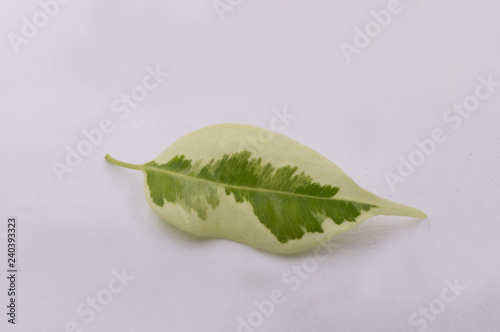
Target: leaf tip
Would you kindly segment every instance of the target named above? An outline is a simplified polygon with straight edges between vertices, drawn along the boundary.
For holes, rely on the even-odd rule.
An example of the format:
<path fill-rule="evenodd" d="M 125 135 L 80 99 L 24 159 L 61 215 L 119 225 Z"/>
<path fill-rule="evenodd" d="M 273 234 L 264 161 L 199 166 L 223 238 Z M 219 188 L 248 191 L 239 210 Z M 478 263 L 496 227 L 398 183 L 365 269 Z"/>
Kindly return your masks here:
<path fill-rule="evenodd" d="M 389 202 L 389 204 L 384 204 L 382 208 L 381 214 L 386 215 L 399 216 L 403 216 L 415 218 L 420 219 L 426 219 L 428 215 L 421 210 L 401 204 L 393 202 Z"/>
<path fill-rule="evenodd" d="M 421 210 L 417 209 L 415 209 L 413 217 L 415 218 L 422 219 L 426 219 L 428 217 L 426 213 Z"/>

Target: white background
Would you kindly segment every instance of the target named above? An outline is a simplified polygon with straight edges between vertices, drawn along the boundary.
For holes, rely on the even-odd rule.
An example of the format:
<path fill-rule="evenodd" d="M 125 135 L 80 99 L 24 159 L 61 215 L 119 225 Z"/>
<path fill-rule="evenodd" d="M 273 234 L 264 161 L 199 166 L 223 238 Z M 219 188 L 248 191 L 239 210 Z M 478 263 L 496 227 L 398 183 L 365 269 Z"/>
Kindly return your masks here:
<path fill-rule="evenodd" d="M 18 314 L 16 327 L 6 323 L 7 284 L 4 272 L 0 273 L 1 331 L 70 331 L 72 322 L 82 331 L 237 331 L 238 319 L 252 320 L 258 331 L 418 331 L 498 331 L 500 327 L 499 206 L 500 86 L 456 129 L 442 118 L 448 109 L 474 95 L 482 77 L 500 82 L 499 1 L 429 0 L 400 1 L 400 12 L 348 61 L 341 49 L 342 42 L 354 45 L 355 30 L 374 20 L 370 12 L 387 9 L 387 1 L 232 1 L 231 10 L 217 12 L 212 1 L 72 1 L 53 9 L 53 16 L 43 23 L 42 8 L 34 1 L 4 1 L 0 3 L 0 110 L 1 114 L 0 173 L 0 232 L 5 237 L 7 216 L 18 217 Z M 277 111 L 295 115 L 279 131 L 324 154 L 366 189 L 378 195 L 422 209 L 430 216 L 424 220 L 378 217 L 332 240 L 334 251 L 319 262 L 312 251 L 292 256 L 275 255 L 227 240 L 198 238 L 184 233 L 165 223 L 149 208 L 143 194 L 142 173 L 115 167 L 104 161 L 105 153 L 134 164 L 150 161 L 175 140 L 192 131 L 211 124 L 233 122 L 268 128 Z M 437 127 L 443 130 L 447 139 L 392 191 L 385 177 L 386 172 L 398 173 L 399 161 L 418 149 L 414 140 L 426 140 Z M 143 83 L 147 66 L 171 73 L 124 120 L 111 110 L 112 102 Z M 53 169 L 54 162 L 66 164 L 67 147 L 74 149 L 85 137 L 82 131 L 96 129 L 103 118 L 109 118 L 114 127 L 70 173 L 64 173 L 60 182 Z M 90 299 L 106 293 L 115 269 L 133 277 L 91 320 L 76 311 Z M 254 301 L 266 302 L 274 290 L 282 290 L 284 299 L 267 318 L 258 313 Z M 20 44 L 12 42 L 14 34 L 23 39 L 23 26 L 35 16 L 41 26 Z M 6 244 L 1 237 L 1 271 L 6 270 Z M 294 267 L 306 266 L 310 272 L 291 280 Z M 449 283 L 459 283 L 458 297 L 449 288 Z M 430 312 L 427 319 L 420 313 L 421 308 Z"/>

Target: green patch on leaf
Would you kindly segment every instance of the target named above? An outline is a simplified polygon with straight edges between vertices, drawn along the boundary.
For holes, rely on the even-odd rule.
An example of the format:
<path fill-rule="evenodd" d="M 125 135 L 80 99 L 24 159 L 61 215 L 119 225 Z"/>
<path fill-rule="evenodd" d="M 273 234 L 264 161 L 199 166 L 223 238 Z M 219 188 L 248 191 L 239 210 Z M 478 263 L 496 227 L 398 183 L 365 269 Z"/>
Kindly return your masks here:
<path fill-rule="evenodd" d="M 251 153 L 246 150 L 232 155 L 225 154 L 220 160 L 211 160 L 205 164 L 201 161 L 194 162 L 183 155 L 176 156 L 166 163 L 158 164 L 154 161 L 144 164 L 142 168 L 146 174 L 152 200 L 159 206 L 163 206 L 165 201 L 179 205 L 188 212 L 195 211 L 202 220 L 206 220 L 208 209 L 217 207 L 220 203 L 219 188 L 223 189 L 226 195 L 233 195 L 237 203 L 250 202 L 256 217 L 263 223 L 282 244 L 294 239 L 301 239 L 306 232 L 315 233 L 324 233 L 321 224 L 329 218 L 339 225 L 345 222 L 354 222 L 362 213 L 378 206 L 358 202 L 334 199 L 340 188 L 317 183 L 308 175 L 303 172 L 298 173 L 295 166 L 274 167 L 270 162 L 263 164 L 261 158 L 251 158 Z"/>

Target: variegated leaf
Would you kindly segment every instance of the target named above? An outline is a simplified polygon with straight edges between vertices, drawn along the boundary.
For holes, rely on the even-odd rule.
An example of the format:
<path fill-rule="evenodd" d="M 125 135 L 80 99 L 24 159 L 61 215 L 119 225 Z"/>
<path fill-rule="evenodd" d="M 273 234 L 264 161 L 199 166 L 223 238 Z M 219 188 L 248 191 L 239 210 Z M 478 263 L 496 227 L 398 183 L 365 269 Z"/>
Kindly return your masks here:
<path fill-rule="evenodd" d="M 358 225 L 371 216 L 383 214 L 424 218 L 425 214 L 421 211 L 377 197 L 360 187 L 333 163 L 317 152 L 285 136 L 252 126 L 237 124 L 223 124 L 203 128 L 183 137 L 166 149 L 153 161 L 140 165 L 124 163 L 106 155 L 107 160 L 120 166 L 140 170 L 145 174 L 145 192 L 149 204 L 162 218 L 184 230 L 199 235 L 221 237 L 245 243 L 274 252 L 290 253 L 308 249 L 342 232 Z"/>

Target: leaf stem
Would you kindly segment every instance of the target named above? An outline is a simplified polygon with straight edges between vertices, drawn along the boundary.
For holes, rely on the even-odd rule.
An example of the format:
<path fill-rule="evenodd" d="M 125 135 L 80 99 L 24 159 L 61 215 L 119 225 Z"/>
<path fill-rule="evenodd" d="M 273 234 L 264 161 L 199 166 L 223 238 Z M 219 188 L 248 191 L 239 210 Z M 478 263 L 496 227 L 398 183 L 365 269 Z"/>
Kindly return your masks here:
<path fill-rule="evenodd" d="M 144 165 L 133 164 L 120 161 L 112 157 L 108 154 L 106 154 L 105 159 L 109 162 L 118 166 L 131 169 L 138 170 L 142 170 L 143 166 Z"/>

